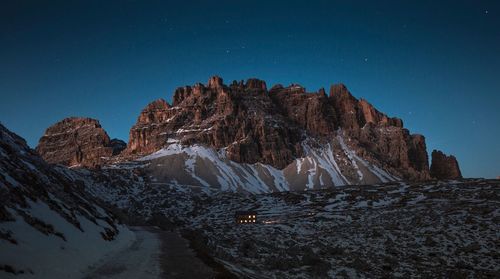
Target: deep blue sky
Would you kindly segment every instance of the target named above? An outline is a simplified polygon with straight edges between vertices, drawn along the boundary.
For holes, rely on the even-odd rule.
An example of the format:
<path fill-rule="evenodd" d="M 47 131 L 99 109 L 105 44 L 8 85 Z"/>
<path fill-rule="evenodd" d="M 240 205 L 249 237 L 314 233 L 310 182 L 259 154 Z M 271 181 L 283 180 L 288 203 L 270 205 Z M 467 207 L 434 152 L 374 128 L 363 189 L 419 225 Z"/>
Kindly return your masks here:
<path fill-rule="evenodd" d="M 47 126 L 67 116 L 87 116 L 99 119 L 110 136 L 127 140 L 129 130 L 143 107 L 152 100 L 162 97 L 170 102 L 174 88 L 200 81 L 205 83 L 211 75 L 221 75 L 227 82 L 254 77 L 265 79 L 269 85 L 299 83 L 311 91 L 339 82 L 345 83 L 356 97 L 364 97 L 382 111 L 402 118 L 411 132 L 425 134 L 429 152 L 436 148 L 457 155 L 464 175 L 470 177 L 497 177 L 500 173 L 500 1 L 274 1 L 169 1 L 4 1 L 0 9 L 0 121 L 24 138 L 34 147 Z"/>

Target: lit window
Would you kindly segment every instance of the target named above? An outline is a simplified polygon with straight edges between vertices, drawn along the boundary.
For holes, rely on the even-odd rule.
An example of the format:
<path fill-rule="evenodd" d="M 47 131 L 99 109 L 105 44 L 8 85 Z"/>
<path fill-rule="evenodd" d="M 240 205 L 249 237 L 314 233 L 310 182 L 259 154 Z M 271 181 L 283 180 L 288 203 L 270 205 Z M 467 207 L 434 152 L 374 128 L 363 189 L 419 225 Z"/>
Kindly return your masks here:
<path fill-rule="evenodd" d="M 245 223 L 247 223 L 247 220 L 245 220 Z"/>
<path fill-rule="evenodd" d="M 256 215 L 253 215 L 254 220 L 256 217 Z"/>
<path fill-rule="evenodd" d="M 252 218 L 252 216 L 250 215 L 247 217 Z"/>

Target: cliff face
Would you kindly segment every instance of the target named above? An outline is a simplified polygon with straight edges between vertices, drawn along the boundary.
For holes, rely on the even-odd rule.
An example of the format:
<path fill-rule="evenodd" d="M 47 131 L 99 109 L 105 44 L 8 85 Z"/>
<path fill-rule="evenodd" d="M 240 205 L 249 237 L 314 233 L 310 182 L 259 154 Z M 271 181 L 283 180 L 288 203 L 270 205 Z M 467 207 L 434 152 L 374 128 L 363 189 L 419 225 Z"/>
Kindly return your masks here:
<path fill-rule="evenodd" d="M 403 127 L 402 119 L 387 116 L 365 100 L 355 98 L 343 84 L 331 85 L 328 95 L 323 88 L 316 92 L 307 92 L 305 88 L 295 83 L 286 87 L 278 84 L 269 89 L 265 81 L 253 78 L 246 81 L 234 81 L 227 86 L 220 77 L 214 76 L 205 84 L 198 83 L 194 85 L 177 88 L 174 93 L 172 105 L 162 99 L 154 101 L 145 107 L 140 114 L 135 125 L 131 128 L 126 149 L 122 141 L 110 139 L 97 120 L 86 118 L 68 118 L 49 127 L 36 149 L 46 161 L 71 166 L 96 167 L 111 162 L 118 162 L 148 155 L 173 144 L 184 146 L 200 145 L 222 152 L 225 159 L 239 163 L 261 163 L 289 173 L 288 168 L 299 159 L 314 156 L 311 150 L 333 150 L 335 158 L 327 158 L 341 175 L 347 174 L 341 180 L 346 181 L 354 177 L 355 184 L 374 180 L 362 175 L 356 176 L 358 165 L 349 153 L 341 150 L 352 150 L 359 160 L 387 171 L 392 175 L 407 180 L 425 180 L 431 178 L 424 136 L 411 133 Z M 435 177 L 460 176 L 459 166 L 436 157 Z M 334 166 L 334 160 L 344 161 L 340 166 Z M 449 167 L 450 174 L 445 173 Z"/>
<path fill-rule="evenodd" d="M 430 174 L 432 178 L 441 179 L 455 179 L 462 178 L 461 172 L 458 163 L 457 159 L 452 155 L 448 156 L 442 152 L 438 150 L 433 150 L 432 155 L 432 161 L 430 170 Z"/>
<path fill-rule="evenodd" d="M 201 84 L 179 88 L 175 91 L 172 108 L 163 100 L 153 102 L 144 109 L 130 132 L 130 138 L 127 150 L 128 154 L 148 154 L 165 146 L 169 140 L 178 141 L 185 145 L 202 144 L 218 149 L 225 148 L 228 158 L 237 162 L 255 163 L 260 162 L 283 168 L 297 156 L 301 154 L 299 143 L 301 138 L 301 129 L 278 112 L 275 105 L 267 92 L 265 82 L 251 79 L 246 82 L 234 83 L 229 86 L 224 85 L 221 78 L 212 77 L 206 86 Z M 160 106 L 162 109 L 152 109 Z"/>
<path fill-rule="evenodd" d="M 301 144 L 304 140 L 312 138 L 319 141 L 327 141 L 335 137 L 340 128 L 348 138 L 350 147 L 370 160 L 406 179 L 426 179 L 430 177 L 424 136 L 412 135 L 403 126 L 402 119 L 392 118 L 380 112 L 364 99 L 358 100 L 341 84 L 331 86 L 329 95 L 322 89 L 317 92 L 307 92 L 301 85 L 293 84 L 287 87 L 277 85 L 268 90 L 265 82 L 256 78 L 225 85 L 220 77 L 212 77 L 206 85 L 199 83 L 177 89 L 174 94 L 172 106 L 163 100 L 158 100 L 148 105 L 141 113 L 136 123 L 130 131 L 130 138 L 126 153 L 133 155 L 143 155 L 148 154 L 177 141 L 184 145 L 201 144 L 217 149 L 224 149 L 228 158 L 236 162 L 249 163 L 261 162 L 282 169 L 305 153 Z"/>
<path fill-rule="evenodd" d="M 88 118 L 71 117 L 63 120 L 49 127 L 39 141 L 36 150 L 46 162 L 57 164 L 61 164 L 69 166 L 95 167 L 103 164 L 105 159 L 115 154 L 119 154 L 125 147 L 124 142 L 116 139 L 111 140 L 98 121 L 94 119 Z"/>

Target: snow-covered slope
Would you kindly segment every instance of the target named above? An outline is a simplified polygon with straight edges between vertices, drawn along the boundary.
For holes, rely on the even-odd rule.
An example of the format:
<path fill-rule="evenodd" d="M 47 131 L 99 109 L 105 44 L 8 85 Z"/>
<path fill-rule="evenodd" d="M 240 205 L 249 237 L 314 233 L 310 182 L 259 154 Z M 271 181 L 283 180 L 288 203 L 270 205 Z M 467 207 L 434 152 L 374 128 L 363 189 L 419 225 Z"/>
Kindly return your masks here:
<path fill-rule="evenodd" d="M 398 178 L 390 174 L 379 167 L 361 158 L 344 141 L 344 137 L 340 135 L 327 142 L 318 143 L 312 140 L 303 141 L 302 147 L 305 152 L 304 156 L 297 159 L 282 170 L 260 163 L 253 164 L 237 163 L 226 158 L 224 149 L 216 150 L 200 145 L 184 146 L 172 139 L 167 147 L 147 156 L 140 158 L 133 164 L 118 164 L 107 167 L 113 169 L 128 169 L 132 167 L 142 168 L 152 181 L 157 183 L 176 184 L 194 188 L 207 193 L 221 191 L 264 193 L 282 191 L 314 189 L 344 185 L 361 184 L 371 184 L 398 180 Z"/>
<path fill-rule="evenodd" d="M 4 278 L 24 276 L 34 278 L 78 278 L 83 276 L 88 269 L 106 255 L 124 248 L 134 240 L 134 234 L 123 225 L 119 224 L 112 214 L 98 205 L 92 197 L 84 192 L 83 185 L 67 175 L 70 171 L 63 173 L 45 163 L 36 153 L 27 146 L 24 140 L 0 125 L 0 277 Z"/>

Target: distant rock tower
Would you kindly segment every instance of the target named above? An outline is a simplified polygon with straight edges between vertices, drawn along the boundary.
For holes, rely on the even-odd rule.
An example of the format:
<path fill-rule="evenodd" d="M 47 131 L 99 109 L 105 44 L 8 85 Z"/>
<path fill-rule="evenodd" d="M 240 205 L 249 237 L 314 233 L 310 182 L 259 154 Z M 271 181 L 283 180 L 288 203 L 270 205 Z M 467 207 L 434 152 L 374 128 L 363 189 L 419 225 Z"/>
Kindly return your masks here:
<path fill-rule="evenodd" d="M 432 178 L 439 179 L 452 179 L 463 178 L 457 161 L 455 157 L 451 155 L 449 156 L 438 150 L 433 150 L 432 155 L 432 161 L 430 170 L 430 174 Z"/>
<path fill-rule="evenodd" d="M 45 133 L 40 139 L 36 150 L 47 163 L 60 164 L 72 167 L 96 167 L 101 165 L 103 160 L 114 155 L 118 154 L 126 147 L 124 142 L 116 139 L 111 140 L 106 132 L 101 126 L 99 121 L 91 118 L 75 117 L 70 117 L 56 123 L 48 128 Z"/>

